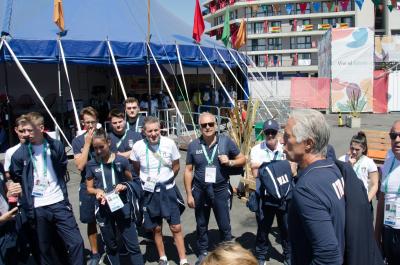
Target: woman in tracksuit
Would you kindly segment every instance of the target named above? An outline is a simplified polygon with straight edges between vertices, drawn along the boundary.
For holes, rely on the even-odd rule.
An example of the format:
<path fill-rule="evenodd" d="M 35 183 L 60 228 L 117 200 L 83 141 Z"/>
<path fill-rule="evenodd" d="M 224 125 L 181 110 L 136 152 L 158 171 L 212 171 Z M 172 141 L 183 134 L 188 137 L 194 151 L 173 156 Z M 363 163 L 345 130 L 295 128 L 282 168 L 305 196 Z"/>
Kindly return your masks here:
<path fill-rule="evenodd" d="M 86 167 L 86 181 L 88 193 L 96 196 L 96 219 L 100 229 L 102 237 L 106 247 L 106 252 L 111 265 L 120 264 L 116 228 L 119 229 L 124 247 L 128 253 L 130 262 L 128 263 L 137 265 L 144 264 L 139 245 L 135 223 L 132 217 L 132 207 L 129 198 L 128 192 L 134 185 L 128 160 L 110 151 L 110 141 L 107 137 L 103 128 L 95 131 L 92 144 L 96 154 L 96 157 L 90 160 Z"/>

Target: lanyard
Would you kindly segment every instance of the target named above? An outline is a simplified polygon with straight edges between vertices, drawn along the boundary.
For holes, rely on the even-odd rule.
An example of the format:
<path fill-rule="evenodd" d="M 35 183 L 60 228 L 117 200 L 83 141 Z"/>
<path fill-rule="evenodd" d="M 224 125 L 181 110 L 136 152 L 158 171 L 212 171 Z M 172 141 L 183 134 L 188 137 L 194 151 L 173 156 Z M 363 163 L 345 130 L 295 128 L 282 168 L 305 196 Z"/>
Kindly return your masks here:
<path fill-rule="evenodd" d="M 268 149 L 265 149 L 267 155 L 269 160 L 272 161 L 273 161 L 277 160 L 279 153 L 279 151 L 277 151 L 274 153 L 273 151 L 274 155 L 272 159 L 271 158 L 270 152 L 268 152 Z"/>
<path fill-rule="evenodd" d="M 209 166 L 213 164 L 213 162 L 216 152 L 218 145 L 219 144 L 216 144 L 212 152 L 211 158 L 209 157 L 204 145 L 202 145 L 202 149 L 205 157 L 207 161 Z"/>
<path fill-rule="evenodd" d="M 384 190 L 386 194 L 388 191 L 388 183 L 390 175 L 394 169 L 394 166 L 396 159 L 394 156 L 391 164 L 391 166 L 387 175 L 386 180 L 384 186 Z M 397 194 L 400 194 L 400 184 L 398 188 Z"/>
<path fill-rule="evenodd" d="M 147 167 L 149 177 L 150 175 L 150 171 L 149 154 L 149 145 L 147 141 L 148 140 L 145 140 L 146 146 L 146 165 Z M 161 159 L 158 159 L 159 161 L 157 172 L 157 177 L 160 173 L 161 165 Z M 161 158 L 160 149 L 160 141 L 159 139 L 158 145 L 159 145 L 158 149 L 158 153 Z"/>
<path fill-rule="evenodd" d="M 138 116 L 137 120 L 136 118 L 135 128 L 135 132 L 138 132 L 138 128 L 139 122 L 140 117 Z M 130 128 L 129 120 L 128 119 L 127 126 L 127 130 L 131 129 Z"/>
<path fill-rule="evenodd" d="M 43 149 L 42 153 L 43 159 L 43 174 L 45 180 L 47 177 L 47 141 L 48 140 L 44 139 L 43 144 Z M 37 169 L 36 159 L 34 156 L 33 158 L 32 145 L 30 142 L 28 145 L 28 149 L 30 157 L 32 161 L 34 170 L 36 173 L 39 179 L 40 179 L 39 173 Z"/>
<path fill-rule="evenodd" d="M 361 156 L 358 161 L 357 161 L 353 167 L 353 168 L 357 175 L 359 175 L 359 170 L 361 166 L 362 158 L 363 160 L 364 156 Z M 356 166 L 357 164 L 357 168 Z"/>
<path fill-rule="evenodd" d="M 103 164 L 101 161 L 100 166 L 102 175 L 103 187 L 106 192 L 107 192 L 107 185 L 105 177 L 104 168 Z M 113 188 L 116 184 L 115 177 L 114 162 L 114 160 L 111 164 L 112 181 Z"/>
<path fill-rule="evenodd" d="M 127 132 L 129 129 L 129 122 L 128 125 L 124 133 L 124 134 L 116 144 L 116 148 L 118 149 L 120 145 L 121 145 L 127 134 Z"/>

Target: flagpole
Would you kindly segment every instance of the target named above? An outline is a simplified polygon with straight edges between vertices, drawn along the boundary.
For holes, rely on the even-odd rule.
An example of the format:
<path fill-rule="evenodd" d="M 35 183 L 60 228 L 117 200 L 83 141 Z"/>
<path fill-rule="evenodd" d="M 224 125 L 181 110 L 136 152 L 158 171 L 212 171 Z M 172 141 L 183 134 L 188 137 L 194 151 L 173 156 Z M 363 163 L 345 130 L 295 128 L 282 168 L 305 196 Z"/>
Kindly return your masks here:
<path fill-rule="evenodd" d="M 148 11 L 147 16 L 148 14 L 147 21 L 147 45 L 147 69 L 148 87 L 148 95 L 149 93 L 148 102 L 148 115 L 151 116 L 151 74 L 150 55 L 149 47 L 150 45 L 150 37 L 151 39 L 150 32 L 150 0 L 148 0 Z"/>
<path fill-rule="evenodd" d="M 9 93 L 8 88 L 9 84 L 8 79 L 8 73 L 5 56 L 5 51 L 6 53 L 5 46 L 4 49 L 2 53 L 3 62 L 4 78 L 5 88 L 4 86 L 6 97 L 6 107 L 7 113 L 5 118 L 6 118 L 8 129 L 7 127 L 8 135 L 8 142 L 11 143 L 11 139 L 13 138 L 13 134 L 12 130 L 13 126 L 12 124 L 13 118 L 13 114 L 10 106 Z M 4 40 L 5 42 L 5 36 L 1 36 L 1 40 Z"/>

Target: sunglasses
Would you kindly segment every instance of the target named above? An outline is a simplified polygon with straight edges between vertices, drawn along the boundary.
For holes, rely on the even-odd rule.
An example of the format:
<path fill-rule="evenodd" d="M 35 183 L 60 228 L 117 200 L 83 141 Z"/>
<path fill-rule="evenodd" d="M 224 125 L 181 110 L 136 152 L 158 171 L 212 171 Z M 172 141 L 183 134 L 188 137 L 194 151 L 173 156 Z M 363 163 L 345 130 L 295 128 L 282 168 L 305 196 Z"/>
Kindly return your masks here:
<path fill-rule="evenodd" d="M 277 131 L 273 130 L 268 130 L 264 131 L 265 136 L 266 135 L 270 135 L 275 136 L 277 133 Z"/>
<path fill-rule="evenodd" d="M 203 123 L 199 125 L 203 128 L 207 128 L 207 126 L 210 127 L 214 127 L 215 123 L 214 122 L 211 122 L 207 123 Z"/>
<path fill-rule="evenodd" d="M 389 135 L 391 140 L 394 140 L 398 137 L 400 137 L 400 133 L 392 132 L 390 132 Z"/>

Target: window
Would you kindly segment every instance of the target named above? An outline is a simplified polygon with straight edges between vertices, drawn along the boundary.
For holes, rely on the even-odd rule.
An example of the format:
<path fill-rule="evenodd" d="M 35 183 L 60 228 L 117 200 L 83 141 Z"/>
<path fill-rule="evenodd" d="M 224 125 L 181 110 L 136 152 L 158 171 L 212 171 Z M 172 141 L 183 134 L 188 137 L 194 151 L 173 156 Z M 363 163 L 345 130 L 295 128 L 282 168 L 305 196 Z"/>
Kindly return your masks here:
<path fill-rule="evenodd" d="M 299 25 L 310 25 L 311 24 L 311 20 L 309 19 L 304 19 L 302 20 L 301 20 Z"/>
<path fill-rule="evenodd" d="M 277 9 L 275 13 L 274 10 L 275 12 L 273 5 L 266 5 L 267 16 L 272 16 L 281 15 L 281 6 L 278 7 L 278 11 Z"/>
<path fill-rule="evenodd" d="M 322 2 L 322 10 L 324 13 L 329 12 L 330 12 L 331 2 L 331 1 L 327 2 Z"/>
<path fill-rule="evenodd" d="M 298 4 L 300 3 L 296 4 L 296 14 L 301 14 L 300 4 Z M 306 6 L 305 14 L 309 14 L 310 12 L 310 6 L 311 2 L 310 2 L 308 3 L 307 4 L 307 8 Z"/>
<path fill-rule="evenodd" d="M 291 37 L 290 42 L 290 48 L 293 49 L 307 49 L 312 47 L 311 36 L 302 36 L 298 37 Z"/>
<path fill-rule="evenodd" d="M 268 61 L 268 66 L 274 67 L 278 66 L 282 66 L 282 55 L 278 54 L 276 55 L 269 55 L 268 57 L 269 63 Z"/>
<path fill-rule="evenodd" d="M 238 17 L 238 10 L 237 9 L 232 12 L 230 12 L 230 18 L 231 20 L 239 18 Z"/>
<path fill-rule="evenodd" d="M 329 24 L 333 27 L 335 27 L 337 22 L 336 18 L 323 18 L 322 20 L 322 24 Z"/>
<path fill-rule="evenodd" d="M 343 17 L 339 19 L 340 23 L 347 23 L 348 26 L 351 27 L 353 26 L 353 21 L 352 23 L 353 19 L 350 17 Z"/>
<path fill-rule="evenodd" d="M 259 34 L 264 33 L 264 23 L 262 22 L 257 22 L 259 23 L 254 23 L 254 32 L 252 33 Z"/>
<path fill-rule="evenodd" d="M 273 21 L 269 23 L 271 27 L 276 27 L 274 26 L 280 27 L 281 25 L 281 21 Z"/>
<path fill-rule="evenodd" d="M 269 38 L 268 41 L 268 50 L 281 50 L 282 48 L 282 39 L 280 38 Z"/>
<path fill-rule="evenodd" d="M 266 55 L 257 55 L 256 57 L 255 55 L 256 62 L 255 60 L 255 64 L 259 67 L 264 67 L 266 66 L 265 61 L 265 59 Z"/>
<path fill-rule="evenodd" d="M 265 51 L 266 49 L 266 43 L 265 39 L 252 39 L 251 42 L 251 50 L 254 51 Z"/>

